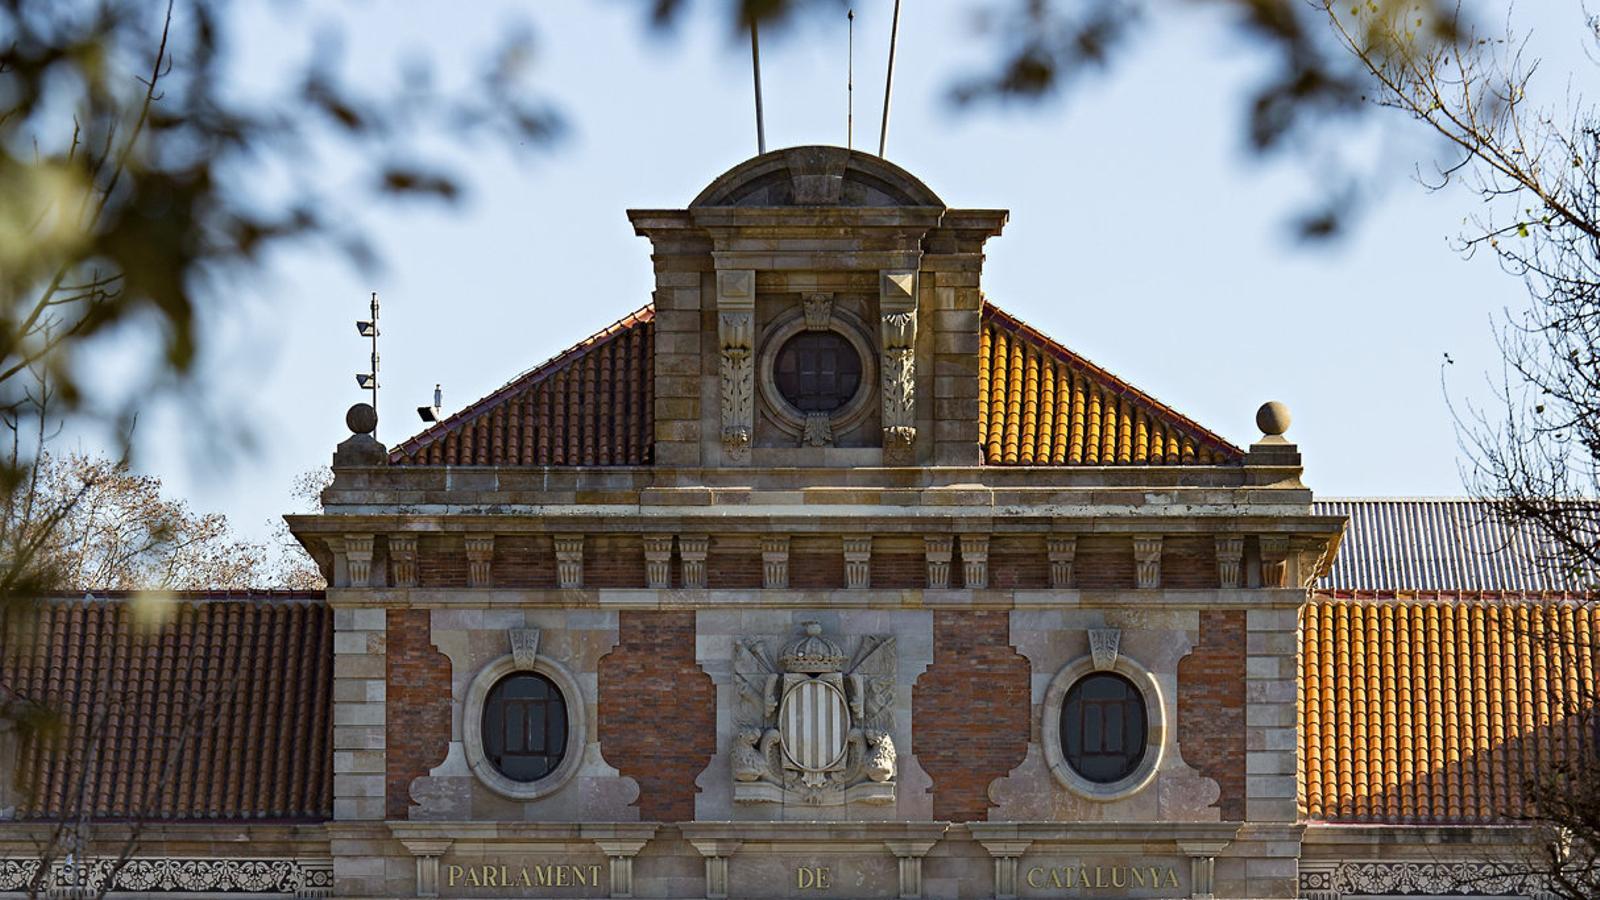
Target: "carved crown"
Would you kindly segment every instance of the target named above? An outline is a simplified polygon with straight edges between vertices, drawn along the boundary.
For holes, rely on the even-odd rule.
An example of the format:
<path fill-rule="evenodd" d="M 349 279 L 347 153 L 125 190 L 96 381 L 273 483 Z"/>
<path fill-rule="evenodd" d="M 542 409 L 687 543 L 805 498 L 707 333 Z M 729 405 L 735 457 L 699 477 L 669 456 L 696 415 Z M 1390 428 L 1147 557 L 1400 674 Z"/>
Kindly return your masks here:
<path fill-rule="evenodd" d="M 780 661 L 785 671 L 810 674 L 823 674 L 841 671 L 848 661 L 838 645 L 823 637 L 821 625 L 814 621 L 803 622 L 804 635 L 789 645 L 782 653 Z"/>

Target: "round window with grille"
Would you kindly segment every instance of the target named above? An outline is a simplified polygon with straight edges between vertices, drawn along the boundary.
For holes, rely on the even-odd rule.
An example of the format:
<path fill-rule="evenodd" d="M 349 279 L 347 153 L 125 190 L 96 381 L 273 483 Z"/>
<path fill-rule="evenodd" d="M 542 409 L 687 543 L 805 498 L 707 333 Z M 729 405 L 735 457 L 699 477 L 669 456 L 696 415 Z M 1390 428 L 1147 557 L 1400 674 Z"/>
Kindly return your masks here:
<path fill-rule="evenodd" d="M 805 331 L 796 335 L 783 344 L 776 357 L 773 374 L 778 391 L 800 413 L 832 413 L 844 407 L 855 395 L 862 382 L 862 362 L 857 350 L 847 338 L 833 331 Z"/>
<path fill-rule="evenodd" d="M 1098 784 L 1112 784 L 1128 777 L 1138 770 L 1146 752 L 1148 723 L 1145 700 L 1141 692 L 1129 679 L 1118 674 L 1098 672 L 1078 680 L 1068 691 L 1063 703 L 1059 728 L 1062 756 L 1072 770 L 1085 779 Z"/>
<path fill-rule="evenodd" d="M 497 771 L 516 782 L 533 782 L 546 777 L 560 766 L 566 754 L 568 741 L 568 718 L 566 700 L 561 691 L 551 679 L 540 673 L 519 671 L 500 679 L 490 690 L 484 704 L 482 716 L 482 739 L 484 756 Z"/>

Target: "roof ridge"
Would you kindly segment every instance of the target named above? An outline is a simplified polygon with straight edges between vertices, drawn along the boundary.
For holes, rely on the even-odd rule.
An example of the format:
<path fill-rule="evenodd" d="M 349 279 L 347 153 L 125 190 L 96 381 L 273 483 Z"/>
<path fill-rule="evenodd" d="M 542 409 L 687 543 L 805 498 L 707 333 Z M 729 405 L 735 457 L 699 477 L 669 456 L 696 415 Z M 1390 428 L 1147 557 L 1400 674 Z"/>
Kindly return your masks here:
<path fill-rule="evenodd" d="M 1192 431 L 1195 437 L 1211 443 L 1217 448 L 1242 457 L 1245 451 L 1203 425 L 1156 398 L 1150 393 L 1072 350 L 1043 332 L 985 298 L 982 307 L 982 316 L 1014 333 L 1019 333 L 1038 342 L 1068 363 L 1080 367 L 1108 382 L 1108 386 L 1126 396 L 1130 396 L 1171 418 L 1178 424 Z"/>
<path fill-rule="evenodd" d="M 505 399 L 542 382 L 560 371 L 570 362 L 585 353 L 609 342 L 638 324 L 653 320 L 654 305 L 653 300 L 542 362 L 523 371 L 493 391 L 391 448 L 389 452 L 389 462 L 397 462 L 456 430 L 468 421 L 489 410 Z"/>

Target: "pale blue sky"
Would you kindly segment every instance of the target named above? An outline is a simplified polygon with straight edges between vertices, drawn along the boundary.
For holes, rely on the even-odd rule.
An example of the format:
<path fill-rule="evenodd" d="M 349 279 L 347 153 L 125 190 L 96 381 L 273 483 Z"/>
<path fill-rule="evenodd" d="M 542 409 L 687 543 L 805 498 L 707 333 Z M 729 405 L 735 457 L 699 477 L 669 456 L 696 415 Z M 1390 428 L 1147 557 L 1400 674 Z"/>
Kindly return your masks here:
<path fill-rule="evenodd" d="M 888 155 L 956 206 L 1009 208 L 1010 225 L 990 246 L 984 281 L 988 299 L 1241 445 L 1256 438 L 1252 414 L 1264 399 L 1288 403 L 1313 489 L 1343 496 L 1460 494 L 1456 441 L 1439 374 L 1443 352 L 1457 360 L 1448 374 L 1461 391 L 1476 392 L 1497 364 L 1491 317 L 1525 301 L 1521 285 L 1485 259 L 1465 263 L 1448 245 L 1474 201 L 1461 191 L 1427 195 L 1407 174 L 1436 150 L 1398 119 L 1363 131 L 1355 148 L 1388 179 L 1350 239 L 1310 249 L 1293 241 L 1286 223 L 1309 195 L 1307 167 L 1256 160 L 1244 149 L 1244 99 L 1264 65 L 1213 13 L 1185 12 L 1145 32 L 1109 75 L 1087 79 L 1066 97 L 1039 106 L 957 112 L 944 100 L 951 79 L 984 51 L 970 39 L 969 0 L 913 0 L 903 15 Z M 264 535 L 268 518 L 289 509 L 288 486 L 296 473 L 325 462 L 339 439 L 367 348 L 352 327 L 376 289 L 385 308 L 380 438 L 392 444 L 419 429 L 414 411 L 440 382 L 451 411 L 650 300 L 649 244 L 633 236 L 624 212 L 629 207 L 682 207 L 713 177 L 755 152 L 747 46 L 698 16 L 670 36 L 648 31 L 638 2 L 394 2 L 357 4 L 347 16 L 352 74 L 389 79 L 406 50 L 425 49 L 445 72 L 479 64 L 470 56 L 516 15 L 531 19 L 539 41 L 538 80 L 571 124 L 566 140 L 532 159 L 490 149 L 463 158 L 473 193 L 454 214 L 421 207 L 364 218 L 389 267 L 375 278 L 357 274 L 331 253 L 287 254 L 218 328 L 207 381 L 252 424 L 258 447 L 219 472 L 200 465 L 173 439 L 183 420 L 169 412 L 146 413 L 140 462 L 201 508 L 225 511 L 247 534 Z M 768 146 L 844 142 L 844 19 L 834 22 L 813 21 L 762 44 Z M 875 146 L 891 0 L 857 0 L 856 146 Z M 311 43 L 303 29 L 283 30 L 268 4 L 251 17 L 243 66 L 253 72 L 304 56 Z M 1579 4 L 1560 0 L 1518 14 L 1571 72 L 1579 59 Z"/>

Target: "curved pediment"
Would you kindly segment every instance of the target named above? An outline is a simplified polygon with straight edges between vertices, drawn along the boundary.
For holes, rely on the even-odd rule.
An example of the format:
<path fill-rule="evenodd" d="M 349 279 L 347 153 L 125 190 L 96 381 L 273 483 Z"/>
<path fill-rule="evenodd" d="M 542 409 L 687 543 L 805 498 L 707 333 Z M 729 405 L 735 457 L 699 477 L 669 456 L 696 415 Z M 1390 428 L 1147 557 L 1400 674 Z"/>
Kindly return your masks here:
<path fill-rule="evenodd" d="M 882 207 L 945 207 L 943 201 L 917 177 L 877 156 L 832 146 L 803 146 L 774 151 L 747 160 L 718 177 L 696 197 L 689 207 L 782 207 L 805 206 Z"/>

